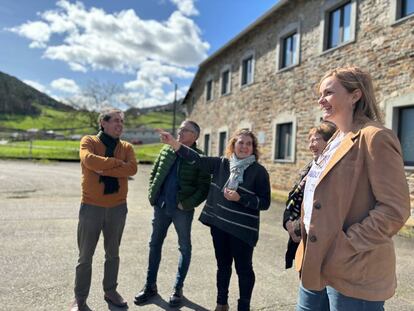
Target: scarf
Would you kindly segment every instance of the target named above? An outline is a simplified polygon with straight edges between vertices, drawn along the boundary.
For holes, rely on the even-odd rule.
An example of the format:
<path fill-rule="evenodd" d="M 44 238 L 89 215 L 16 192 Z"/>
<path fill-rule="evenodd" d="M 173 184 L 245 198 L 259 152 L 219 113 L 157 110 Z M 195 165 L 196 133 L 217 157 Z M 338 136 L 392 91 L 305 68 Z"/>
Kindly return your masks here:
<path fill-rule="evenodd" d="M 119 141 L 119 139 L 115 139 L 101 131 L 96 135 L 105 146 L 106 148 L 105 153 L 105 157 L 114 157 L 114 151 Z M 109 176 L 103 176 L 101 175 L 99 179 L 99 183 L 104 183 L 104 195 L 118 192 L 119 188 L 119 183 L 117 178 Z"/>
<path fill-rule="evenodd" d="M 299 219 L 301 211 L 301 207 L 303 199 L 305 185 L 306 181 L 306 177 L 314 161 L 310 161 L 299 173 L 299 181 L 296 182 L 293 188 L 288 195 L 288 198 L 286 202 L 286 209 L 290 211 L 289 220 L 294 221 Z"/>
<path fill-rule="evenodd" d="M 255 155 L 251 155 L 243 159 L 239 159 L 235 156 L 234 152 L 230 159 L 230 176 L 227 182 L 225 183 L 224 188 L 228 188 L 232 190 L 236 190 L 238 188 L 239 184 L 243 183 L 243 175 L 246 168 L 256 161 L 256 159 Z"/>

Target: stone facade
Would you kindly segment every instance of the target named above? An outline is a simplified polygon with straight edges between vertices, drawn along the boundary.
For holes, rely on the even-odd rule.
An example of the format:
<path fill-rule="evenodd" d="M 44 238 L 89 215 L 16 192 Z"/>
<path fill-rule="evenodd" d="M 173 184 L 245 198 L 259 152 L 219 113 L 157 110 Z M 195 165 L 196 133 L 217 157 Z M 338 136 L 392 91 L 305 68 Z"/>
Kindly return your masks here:
<path fill-rule="evenodd" d="M 210 134 L 210 155 L 218 155 L 218 134 L 220 130 L 227 130 L 228 134 L 239 128 L 248 126 L 259 134 L 261 142 L 261 161 L 267 168 L 271 176 L 272 187 L 277 190 L 288 190 L 297 176 L 297 172 L 310 160 L 307 137 L 309 129 L 319 123 L 320 117 L 315 88 L 322 75 L 330 69 L 345 65 L 356 65 L 369 71 L 374 79 L 377 99 L 383 112 L 386 126 L 396 129 L 395 119 L 399 106 L 410 107 L 414 106 L 414 14 L 401 19 L 395 18 L 395 10 L 400 0 L 362 0 L 358 1 L 316 0 L 280 0 L 278 4 L 248 28 L 201 64 L 184 101 L 191 118 L 201 125 L 200 147 L 202 147 L 205 132 Z M 323 46 L 327 12 L 331 9 L 348 2 L 352 3 L 352 13 L 355 23 L 351 27 L 351 40 L 338 47 L 323 51 Z M 275 138 L 275 124 L 290 120 L 293 124 L 293 158 L 289 161 L 279 161 L 274 159 Z M 296 28 L 299 35 L 299 59 L 298 64 L 279 70 L 281 36 Z M 251 84 L 241 87 L 241 65 L 245 55 L 254 55 L 254 79 Z M 226 95 L 220 95 L 221 73 L 226 68 L 230 68 L 231 78 L 231 92 Z M 414 167 L 407 167 L 406 172 L 410 189 L 412 204 L 414 199 Z M 206 82 L 213 79 L 212 99 L 206 102 Z"/>

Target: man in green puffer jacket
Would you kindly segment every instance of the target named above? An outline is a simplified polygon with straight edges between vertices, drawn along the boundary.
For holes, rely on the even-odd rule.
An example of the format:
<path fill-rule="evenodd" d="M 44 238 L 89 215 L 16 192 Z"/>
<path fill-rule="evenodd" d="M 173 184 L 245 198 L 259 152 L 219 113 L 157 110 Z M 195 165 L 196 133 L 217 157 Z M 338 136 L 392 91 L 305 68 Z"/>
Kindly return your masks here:
<path fill-rule="evenodd" d="M 177 156 L 175 152 L 170 146 L 166 145 L 162 149 L 154 165 L 150 176 L 149 189 L 149 200 L 154 209 L 154 216 L 152 222 L 153 229 L 149 244 L 149 259 L 146 282 L 144 288 L 135 296 L 134 303 L 138 305 L 145 303 L 149 298 L 157 294 L 156 280 L 161 257 L 162 245 L 167 233 L 169 226 L 173 223 L 178 236 L 178 240 L 180 255 L 178 269 L 172 295 L 169 300 L 170 307 L 176 307 L 182 302 L 184 281 L 191 261 L 191 227 L 195 208 L 207 198 L 210 182 L 210 175 L 202 172 L 194 167 L 194 163 L 186 161 Z M 190 147 L 201 154 L 200 150 L 196 148 L 196 142 L 200 133 L 200 127 L 194 121 L 184 121 L 178 130 L 178 142 Z"/>

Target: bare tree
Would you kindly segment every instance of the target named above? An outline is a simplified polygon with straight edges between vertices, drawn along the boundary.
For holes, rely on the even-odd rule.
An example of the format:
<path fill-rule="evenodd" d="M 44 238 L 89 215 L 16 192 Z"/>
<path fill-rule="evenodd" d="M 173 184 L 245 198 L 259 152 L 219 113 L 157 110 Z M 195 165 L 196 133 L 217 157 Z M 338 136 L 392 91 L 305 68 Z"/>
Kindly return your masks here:
<path fill-rule="evenodd" d="M 106 108 L 117 107 L 121 104 L 119 100 L 120 95 L 124 93 L 124 88 L 114 82 L 101 82 L 97 80 L 90 80 L 82 89 L 79 94 L 67 99 L 70 105 L 86 113 L 88 119 L 89 127 L 98 128 L 98 123 L 97 119 L 100 111 Z"/>

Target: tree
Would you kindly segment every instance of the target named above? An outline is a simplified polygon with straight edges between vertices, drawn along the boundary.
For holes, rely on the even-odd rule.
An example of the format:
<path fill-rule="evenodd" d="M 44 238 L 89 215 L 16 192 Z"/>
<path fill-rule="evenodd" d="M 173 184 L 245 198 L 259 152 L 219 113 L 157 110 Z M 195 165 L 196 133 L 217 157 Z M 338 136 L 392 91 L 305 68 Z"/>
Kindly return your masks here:
<path fill-rule="evenodd" d="M 79 94 L 67 99 L 68 102 L 74 107 L 86 113 L 88 119 L 89 127 L 98 128 L 98 116 L 100 111 L 106 108 L 110 108 L 119 107 L 120 103 L 119 99 L 121 94 L 124 94 L 124 88 L 117 84 L 112 82 L 101 82 L 97 80 L 90 80 L 81 90 Z"/>

